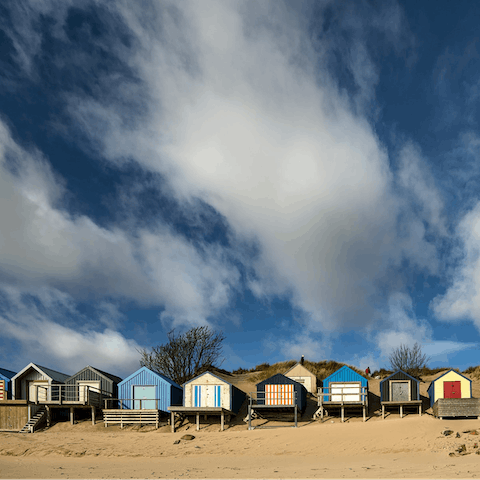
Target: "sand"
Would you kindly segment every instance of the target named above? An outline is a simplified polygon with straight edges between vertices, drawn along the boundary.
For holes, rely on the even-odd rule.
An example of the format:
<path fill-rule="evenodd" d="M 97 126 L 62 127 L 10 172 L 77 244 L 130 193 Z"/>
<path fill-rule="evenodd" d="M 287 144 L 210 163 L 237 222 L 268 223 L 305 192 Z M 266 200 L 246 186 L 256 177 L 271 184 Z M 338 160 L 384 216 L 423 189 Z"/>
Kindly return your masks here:
<path fill-rule="evenodd" d="M 468 432 L 474 430 L 480 431 L 480 419 L 436 419 L 428 412 L 420 417 L 412 413 L 400 419 L 398 413 L 392 413 L 383 421 L 377 410 L 365 424 L 361 418 L 349 414 L 344 424 L 336 417 L 327 417 L 323 423 L 310 420 L 315 405 L 312 399 L 296 430 L 289 421 L 280 422 L 264 419 L 255 420 L 256 429 L 249 432 L 243 420 L 244 406 L 237 418 L 223 433 L 219 431 L 218 417 L 202 421 L 201 429 L 197 432 L 192 424 L 186 423 L 173 435 L 167 425 L 157 430 L 152 426 L 120 428 L 116 426 L 105 428 L 101 422 L 94 426 L 87 419 L 76 424 L 58 423 L 47 429 L 31 434 L 0 433 L 0 478 L 319 478 L 470 478 L 480 476 L 479 436 Z M 374 403 L 379 382 L 374 380 L 370 386 L 372 401 Z M 460 445 L 465 445 L 467 456 L 455 453 Z M 195 440 L 180 440 L 185 433 L 194 434 Z M 422 396 L 426 393 L 428 381 L 421 384 Z M 477 380 L 474 384 L 474 396 L 478 396 L 479 386 Z M 446 429 L 453 430 L 453 434 L 447 437 L 441 433 Z"/>

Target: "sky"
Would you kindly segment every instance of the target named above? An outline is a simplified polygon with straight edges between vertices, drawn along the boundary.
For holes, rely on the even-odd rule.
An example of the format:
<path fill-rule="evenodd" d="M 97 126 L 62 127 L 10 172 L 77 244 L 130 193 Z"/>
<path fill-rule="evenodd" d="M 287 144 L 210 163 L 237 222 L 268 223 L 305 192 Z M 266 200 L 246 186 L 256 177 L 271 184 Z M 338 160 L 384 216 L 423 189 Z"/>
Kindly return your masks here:
<path fill-rule="evenodd" d="M 420 343 L 431 368 L 446 366 L 463 369 L 480 363 L 480 52 L 478 29 L 480 5 L 474 2 L 412 1 L 194 1 L 9 0 L 0 3 L 0 367 L 16 371 L 33 362 L 71 375 L 89 364 L 124 378 L 140 367 L 140 350 L 165 343 L 169 332 L 205 325 L 225 333 L 222 368 L 230 370 L 292 359 L 333 360 L 372 370 L 389 366 L 389 356 L 398 345 Z"/>

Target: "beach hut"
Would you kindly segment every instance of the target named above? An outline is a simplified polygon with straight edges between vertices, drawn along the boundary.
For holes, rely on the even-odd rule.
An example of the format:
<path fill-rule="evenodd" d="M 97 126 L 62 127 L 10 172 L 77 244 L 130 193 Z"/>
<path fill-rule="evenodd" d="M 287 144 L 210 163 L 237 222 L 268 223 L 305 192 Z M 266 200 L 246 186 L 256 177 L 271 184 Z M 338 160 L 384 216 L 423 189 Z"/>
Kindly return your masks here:
<path fill-rule="evenodd" d="M 315 375 L 307 369 L 304 365 L 304 358 L 303 355 L 301 361 L 288 370 L 284 375 L 289 378 L 301 384 L 306 388 L 307 392 L 315 394 L 317 393 L 317 379 Z"/>
<path fill-rule="evenodd" d="M 472 398 L 472 381 L 465 376 L 451 369 L 432 380 L 427 390 L 434 415 L 441 419 L 444 417 L 470 417 L 468 416 L 480 417 L 480 399 Z"/>
<path fill-rule="evenodd" d="M 11 384 L 11 380 L 15 375 L 16 373 L 12 371 L 6 369 L 0 368 L 0 402 L 6 400 L 12 399 Z"/>
<path fill-rule="evenodd" d="M 246 398 L 246 394 L 235 386 L 219 376 L 208 371 L 184 383 L 183 388 L 183 407 L 172 406 L 168 408 L 171 413 L 171 419 L 172 431 L 175 431 L 175 416 L 182 418 L 191 414 L 195 414 L 197 422 L 197 431 L 199 428 L 200 414 L 204 415 L 206 420 L 207 415 L 220 415 L 221 419 L 221 430 L 224 429 L 225 416 L 228 422 L 231 416 L 237 414 Z"/>
<path fill-rule="evenodd" d="M 11 378 L 12 386 L 12 397 L 17 400 L 23 399 L 32 402 L 45 402 L 49 400 L 49 392 L 51 385 L 59 384 L 63 384 L 69 375 L 55 371 L 51 369 L 31 363 Z"/>
<path fill-rule="evenodd" d="M 287 407 L 292 407 L 296 405 L 300 411 L 304 411 L 306 407 L 306 390 L 305 386 L 294 380 L 282 374 L 278 373 L 260 382 L 256 385 L 257 405 Z"/>
<path fill-rule="evenodd" d="M 121 403 L 122 408 L 127 409 L 155 409 L 163 412 L 168 413 L 168 407 L 174 405 L 182 405 L 183 393 L 183 389 L 171 379 L 162 374 L 153 371 L 145 367 L 143 367 L 138 370 L 126 378 L 118 384 L 118 397 Z"/>
<path fill-rule="evenodd" d="M 345 365 L 335 372 L 323 380 L 323 387 L 319 389 L 318 396 L 318 410 L 314 413 L 314 418 L 320 415 L 322 420 L 327 407 L 330 410 L 339 408 L 341 412 L 342 423 L 344 420 L 344 412 L 345 408 L 362 408 L 364 422 L 366 419 L 366 413 L 368 409 L 368 382 L 366 378 L 359 374 L 349 367 Z"/>
<path fill-rule="evenodd" d="M 86 366 L 78 372 L 71 376 L 65 380 L 66 390 L 66 399 L 81 401 L 87 400 L 86 396 L 87 392 L 100 394 L 101 397 L 112 397 L 116 398 L 118 394 L 118 384 L 123 380 L 119 377 L 90 366 Z"/>
<path fill-rule="evenodd" d="M 419 415 L 421 415 L 420 384 L 419 380 L 401 370 L 397 371 L 380 382 L 380 391 L 382 410 L 382 418 L 385 418 L 385 409 L 392 406 L 400 408 L 400 417 L 403 418 L 403 409 L 406 407 L 415 407 L 418 411 Z"/>

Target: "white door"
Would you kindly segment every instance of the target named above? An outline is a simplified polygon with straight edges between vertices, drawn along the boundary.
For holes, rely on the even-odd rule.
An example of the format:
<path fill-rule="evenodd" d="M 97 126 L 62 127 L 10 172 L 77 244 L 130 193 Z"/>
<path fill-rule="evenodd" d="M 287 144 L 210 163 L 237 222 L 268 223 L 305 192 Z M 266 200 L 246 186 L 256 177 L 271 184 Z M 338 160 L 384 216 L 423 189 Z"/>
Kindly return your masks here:
<path fill-rule="evenodd" d="M 221 385 L 204 385 L 205 399 L 205 407 L 221 407 Z"/>
<path fill-rule="evenodd" d="M 87 402 L 89 393 L 90 391 L 91 399 L 89 400 L 94 400 L 98 397 L 95 396 L 100 392 L 100 381 L 79 381 L 77 382 L 79 398 L 80 402 Z"/>
<path fill-rule="evenodd" d="M 29 381 L 29 390 L 28 399 L 33 402 L 37 401 L 37 390 L 38 392 L 38 401 L 43 402 L 47 401 L 48 395 L 48 381 Z"/>
<path fill-rule="evenodd" d="M 361 384 L 341 383 L 330 383 L 331 393 L 331 401 L 337 402 L 341 402 L 343 399 L 343 402 L 360 402 Z"/>

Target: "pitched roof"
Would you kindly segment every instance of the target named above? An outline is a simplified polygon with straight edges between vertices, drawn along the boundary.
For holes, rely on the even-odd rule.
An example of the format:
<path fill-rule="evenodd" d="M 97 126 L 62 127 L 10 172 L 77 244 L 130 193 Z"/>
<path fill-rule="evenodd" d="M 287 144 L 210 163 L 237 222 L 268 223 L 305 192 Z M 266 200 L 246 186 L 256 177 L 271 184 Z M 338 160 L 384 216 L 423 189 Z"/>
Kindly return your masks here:
<path fill-rule="evenodd" d="M 300 363 L 302 362 L 298 362 L 283 374 L 286 376 L 286 375 L 291 371 L 298 366 L 299 366 L 305 370 L 309 374 L 315 376 L 312 372 L 305 367 L 306 366 Z"/>
<path fill-rule="evenodd" d="M 207 371 L 191 379 L 183 384 L 184 385 L 185 385 L 199 378 L 204 375 L 209 374 L 221 381 L 229 385 L 233 385 L 231 383 L 226 380 L 223 379 L 209 371 Z"/>
<path fill-rule="evenodd" d="M 431 381 L 431 385 L 432 384 L 444 376 L 451 372 L 453 372 L 458 375 L 464 378 L 470 382 L 471 384 L 472 380 L 471 379 L 453 369 L 449 369 L 449 370 L 440 375 L 436 378 Z"/>
<path fill-rule="evenodd" d="M 410 375 L 404 371 L 399 369 L 400 370 L 398 370 L 382 380 L 380 383 L 381 384 L 399 373 L 402 373 L 418 383 L 420 382 L 420 380 Z"/>
<path fill-rule="evenodd" d="M 122 379 L 121 378 L 107 372 L 105 372 L 95 367 L 88 365 L 82 369 L 78 372 L 77 372 L 69 378 L 74 377 L 81 372 L 87 369 L 91 369 L 103 376 L 111 380 L 116 383 L 118 383 L 122 381 Z"/>
<path fill-rule="evenodd" d="M 1 375 L 9 379 L 10 379 L 17 374 L 16 373 L 12 371 L 6 369 L 0 368 L 0 375 Z"/>
<path fill-rule="evenodd" d="M 70 375 L 64 374 L 48 368 L 39 365 L 32 362 L 25 367 L 13 377 L 19 377 L 30 368 L 32 368 L 43 373 L 47 376 L 56 381 L 63 383 L 66 379 L 70 377 Z"/>
<path fill-rule="evenodd" d="M 152 370 L 147 367 L 144 366 L 139 369 L 120 382 L 118 382 L 123 384 L 123 383 L 128 381 L 135 376 L 140 372 L 145 370 L 154 375 L 162 379 L 171 385 L 177 388 L 182 389 L 182 387 L 168 377 L 163 374 L 156 372 Z"/>

